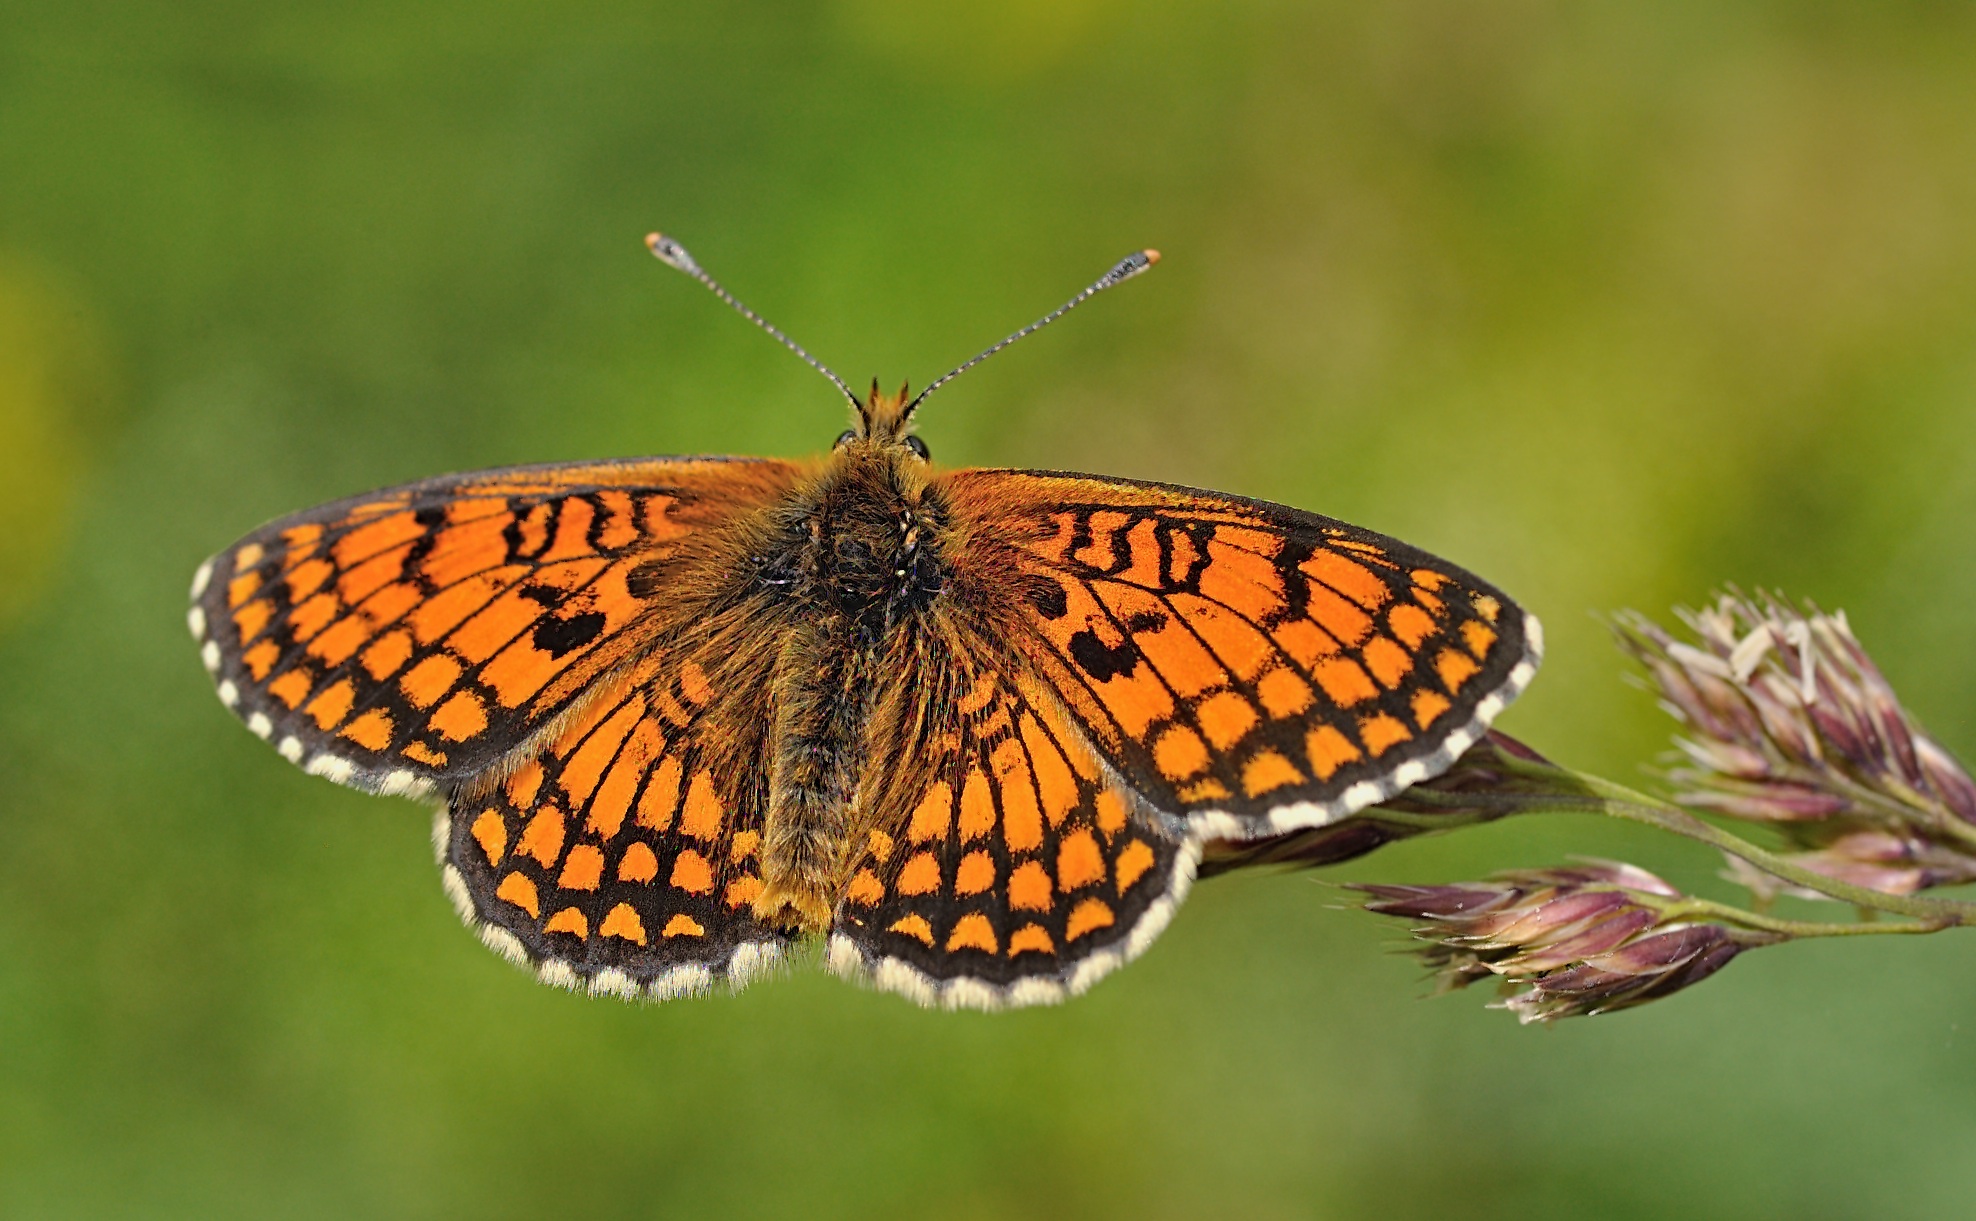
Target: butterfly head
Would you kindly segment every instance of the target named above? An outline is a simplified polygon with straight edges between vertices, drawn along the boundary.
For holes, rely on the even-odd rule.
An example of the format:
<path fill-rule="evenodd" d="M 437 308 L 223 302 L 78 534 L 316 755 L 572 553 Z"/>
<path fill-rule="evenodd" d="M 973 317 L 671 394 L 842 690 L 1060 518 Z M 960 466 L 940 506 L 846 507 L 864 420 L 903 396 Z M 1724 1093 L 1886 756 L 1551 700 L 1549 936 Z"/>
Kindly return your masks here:
<path fill-rule="evenodd" d="M 930 452 L 925 442 L 910 432 L 910 413 L 912 402 L 908 385 L 903 384 L 896 395 L 884 393 L 874 378 L 868 397 L 857 405 L 858 426 L 840 433 L 833 448 L 840 451 L 854 446 L 874 450 L 899 450 L 921 462 L 929 460 Z"/>

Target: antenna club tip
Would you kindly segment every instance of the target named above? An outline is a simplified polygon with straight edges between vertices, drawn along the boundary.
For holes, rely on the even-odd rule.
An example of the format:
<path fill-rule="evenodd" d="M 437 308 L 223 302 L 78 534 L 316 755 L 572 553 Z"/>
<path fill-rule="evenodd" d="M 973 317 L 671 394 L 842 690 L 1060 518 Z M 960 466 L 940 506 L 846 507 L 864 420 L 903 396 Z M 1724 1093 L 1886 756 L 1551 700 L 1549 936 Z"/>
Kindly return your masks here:
<path fill-rule="evenodd" d="M 1148 248 L 1141 251 L 1142 256 L 1146 259 L 1148 265 L 1155 265 L 1159 263 L 1162 257 L 1160 252 L 1156 249 Z"/>
<path fill-rule="evenodd" d="M 675 240 L 660 232 L 655 231 L 646 235 L 644 242 L 651 253 L 661 261 L 683 271 L 693 272 L 697 270 L 697 265 L 687 251 Z"/>

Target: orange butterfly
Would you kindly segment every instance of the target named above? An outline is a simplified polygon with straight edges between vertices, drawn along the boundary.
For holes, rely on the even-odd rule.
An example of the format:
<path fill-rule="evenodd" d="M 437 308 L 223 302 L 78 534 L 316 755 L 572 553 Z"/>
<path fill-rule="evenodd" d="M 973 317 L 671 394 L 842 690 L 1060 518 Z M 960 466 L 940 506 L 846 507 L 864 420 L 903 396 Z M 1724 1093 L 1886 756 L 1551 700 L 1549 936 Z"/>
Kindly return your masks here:
<path fill-rule="evenodd" d="M 855 394 L 799 347 L 733 299 L 670 238 L 651 236 L 654 254 L 701 281 L 838 385 L 857 420 L 824 459 L 665 458 L 523 467 L 444 477 L 333 503 L 264 526 L 197 570 L 188 621 L 223 703 L 289 761 L 339 784 L 437 799 L 435 838 L 447 894 L 487 945 L 554 984 L 659 999 L 753 979 L 805 936 L 826 936 L 829 967 L 926 1004 L 988 1008 L 1062 1000 L 1146 949 L 1186 894 L 1206 842 L 1250 840 L 1333 823 L 1447 768 L 1532 677 L 1541 652 L 1538 622 L 1477 577 L 1394 540 L 1296 509 L 1201 490 L 1081 474 L 991 469 L 936 470 L 908 425 L 920 402 L 955 375 L 1158 259 L 1135 253 L 1065 305 L 932 384 L 917 397 Z"/>

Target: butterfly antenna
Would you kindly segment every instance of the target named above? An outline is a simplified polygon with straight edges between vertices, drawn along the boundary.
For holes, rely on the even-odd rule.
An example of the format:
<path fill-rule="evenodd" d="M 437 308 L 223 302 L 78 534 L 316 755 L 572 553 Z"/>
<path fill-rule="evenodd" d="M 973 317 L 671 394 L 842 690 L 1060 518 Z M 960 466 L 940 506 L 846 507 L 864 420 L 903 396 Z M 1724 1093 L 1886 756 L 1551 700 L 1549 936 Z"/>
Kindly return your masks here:
<path fill-rule="evenodd" d="M 755 313 L 733 296 L 703 270 L 686 249 L 672 238 L 656 232 L 647 236 L 645 240 L 653 255 L 666 264 L 696 279 L 732 308 L 780 342 L 808 365 L 831 381 L 844 395 L 855 411 L 863 409 L 861 401 L 840 378 L 777 328 Z"/>
<path fill-rule="evenodd" d="M 936 390 L 1005 348 L 1048 325 L 1098 293 L 1143 273 L 1159 261 L 1161 256 L 1157 250 L 1145 249 L 1128 255 L 1097 280 L 1054 311 L 1008 336 L 928 385 L 906 407 L 900 417 L 902 424 Z"/>

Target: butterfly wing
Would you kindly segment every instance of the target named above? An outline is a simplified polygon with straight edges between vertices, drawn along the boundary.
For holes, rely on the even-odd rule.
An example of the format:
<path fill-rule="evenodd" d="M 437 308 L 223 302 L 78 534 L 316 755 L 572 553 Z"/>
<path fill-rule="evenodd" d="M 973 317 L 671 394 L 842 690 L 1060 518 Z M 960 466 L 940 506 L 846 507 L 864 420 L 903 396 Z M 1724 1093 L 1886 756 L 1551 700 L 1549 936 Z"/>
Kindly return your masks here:
<path fill-rule="evenodd" d="M 1111 778 L 1027 665 L 980 635 L 950 623 L 895 660 L 868 736 L 872 751 L 858 803 L 872 824 L 831 933 L 827 960 L 832 969 L 931 1006 L 989 1008 L 1051 1002 L 1076 994 L 1144 949 L 1165 926 L 1192 881 L 1199 847 L 1161 824 L 1131 791 Z"/>
<path fill-rule="evenodd" d="M 266 525 L 204 565 L 195 577 L 189 623 L 223 702 L 255 732 L 312 773 L 372 791 L 419 792 L 478 773 L 527 743 L 602 677 L 635 657 L 706 583 L 681 579 L 721 526 L 788 493 L 804 468 L 772 459 L 681 458 L 525 467 L 449 476 L 336 502 Z"/>
<path fill-rule="evenodd" d="M 1446 562 L 1390 538 L 1288 507 L 1193 489 L 1084 475 L 1008 470 L 961 470 L 939 482 L 966 542 L 958 561 L 1008 591 L 1011 647 L 1042 675 L 1102 758 L 1128 785 L 1199 838 L 1243 840 L 1336 821 L 1448 768 L 1531 679 L 1542 654 L 1540 624 L 1495 588 Z"/>
<path fill-rule="evenodd" d="M 509 772 L 461 784 L 450 792 L 438 831 L 445 884 L 463 918 L 491 948 L 558 986 L 657 999 L 701 991 L 718 981 L 741 985 L 780 959 L 789 935 L 756 921 L 749 905 L 762 888 L 759 854 L 767 798 L 764 768 L 774 642 L 745 602 L 658 643 Z"/>

